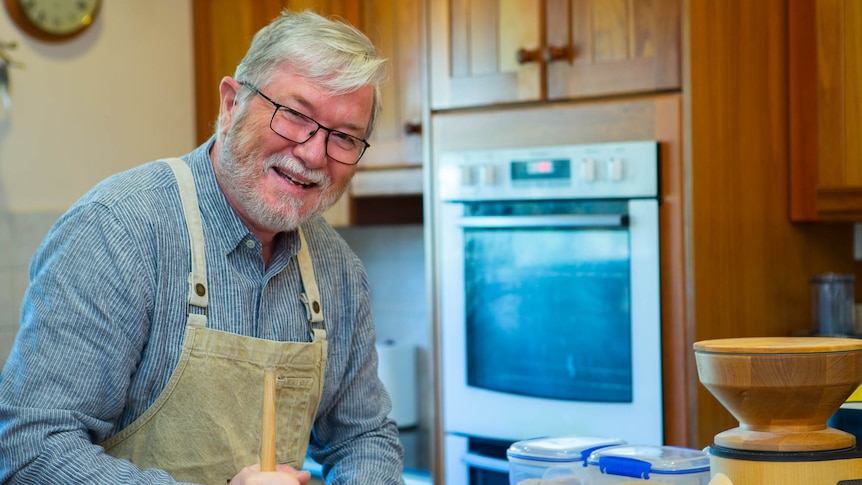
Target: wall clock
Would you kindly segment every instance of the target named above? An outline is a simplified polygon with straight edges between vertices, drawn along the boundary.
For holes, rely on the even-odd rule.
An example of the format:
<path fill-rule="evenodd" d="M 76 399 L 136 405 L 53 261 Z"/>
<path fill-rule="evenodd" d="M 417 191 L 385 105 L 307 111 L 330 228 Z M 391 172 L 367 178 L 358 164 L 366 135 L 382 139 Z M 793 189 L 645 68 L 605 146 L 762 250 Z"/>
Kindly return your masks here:
<path fill-rule="evenodd" d="M 4 0 L 7 11 L 14 22 L 23 30 L 34 37 L 45 41 L 56 42 L 68 40 L 81 34 L 90 27 L 99 11 L 102 1 L 98 0 Z"/>

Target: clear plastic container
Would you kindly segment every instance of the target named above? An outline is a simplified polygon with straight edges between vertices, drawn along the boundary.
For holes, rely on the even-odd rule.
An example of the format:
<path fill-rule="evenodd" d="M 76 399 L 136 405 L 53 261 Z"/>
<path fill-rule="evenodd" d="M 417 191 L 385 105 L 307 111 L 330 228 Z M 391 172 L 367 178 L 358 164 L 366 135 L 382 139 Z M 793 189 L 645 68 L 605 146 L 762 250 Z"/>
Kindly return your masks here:
<path fill-rule="evenodd" d="M 530 439 L 514 443 L 507 449 L 507 457 L 509 464 L 509 485 L 582 485 L 587 474 L 586 459 L 593 451 L 606 447 L 625 444 L 624 440 L 589 436 L 566 436 Z"/>
<path fill-rule="evenodd" d="M 589 485 L 608 485 L 647 482 L 651 484 L 661 484 L 708 485 L 710 478 L 709 455 L 700 450 L 669 446 L 653 446 L 647 445 L 631 446 L 627 445 L 596 450 L 587 458 Z"/>
<path fill-rule="evenodd" d="M 850 274 L 824 273 L 816 275 L 810 278 L 812 301 L 812 317 L 815 334 L 825 336 L 853 336 L 857 334 L 855 326 L 855 276 Z"/>

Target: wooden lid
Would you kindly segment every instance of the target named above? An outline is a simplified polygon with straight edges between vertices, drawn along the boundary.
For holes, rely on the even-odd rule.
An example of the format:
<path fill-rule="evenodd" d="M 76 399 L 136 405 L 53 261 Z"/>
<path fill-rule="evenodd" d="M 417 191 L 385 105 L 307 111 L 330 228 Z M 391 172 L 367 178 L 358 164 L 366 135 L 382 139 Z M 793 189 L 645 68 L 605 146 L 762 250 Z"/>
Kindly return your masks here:
<path fill-rule="evenodd" d="M 862 339 L 834 337 L 749 337 L 708 340 L 693 343 L 694 350 L 701 352 L 743 354 L 793 354 L 843 352 L 849 352 L 862 350 Z"/>
<path fill-rule="evenodd" d="M 827 427 L 821 430 L 802 431 L 784 430 L 777 432 L 763 432 L 746 429 L 739 427 L 717 434 L 714 440 L 716 445 L 731 449 L 753 451 L 778 452 L 806 452 L 829 451 L 851 448 L 856 444 L 855 436 L 847 432 Z"/>

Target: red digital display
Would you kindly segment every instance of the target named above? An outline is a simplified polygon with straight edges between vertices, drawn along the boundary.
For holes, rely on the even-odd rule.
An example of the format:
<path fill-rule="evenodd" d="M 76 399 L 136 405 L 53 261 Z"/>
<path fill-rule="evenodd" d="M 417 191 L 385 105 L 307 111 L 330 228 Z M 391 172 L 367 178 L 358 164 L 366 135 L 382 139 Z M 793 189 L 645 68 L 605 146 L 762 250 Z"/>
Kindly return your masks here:
<path fill-rule="evenodd" d="M 530 174 L 548 174 L 553 173 L 554 169 L 553 163 L 549 160 L 541 160 L 539 161 L 535 161 L 530 163 L 527 168 L 527 172 Z"/>
<path fill-rule="evenodd" d="M 563 159 L 556 160 L 552 159 L 536 159 L 538 160 L 520 161 L 515 161 L 511 162 L 511 176 L 512 180 L 553 179 L 568 179 L 570 176 L 570 161 Z"/>

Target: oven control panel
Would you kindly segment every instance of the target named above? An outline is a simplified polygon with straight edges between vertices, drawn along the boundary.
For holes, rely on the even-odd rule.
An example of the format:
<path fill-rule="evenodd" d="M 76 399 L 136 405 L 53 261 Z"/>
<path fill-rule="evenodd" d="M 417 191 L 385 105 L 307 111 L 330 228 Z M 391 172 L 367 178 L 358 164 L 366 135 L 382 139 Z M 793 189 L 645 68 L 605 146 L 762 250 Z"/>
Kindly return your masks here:
<path fill-rule="evenodd" d="M 440 198 L 445 201 L 490 200 L 622 198 L 650 198 L 658 196 L 658 141 L 633 141 L 624 142 L 551 146 L 448 152 L 440 155 L 434 172 Z"/>

